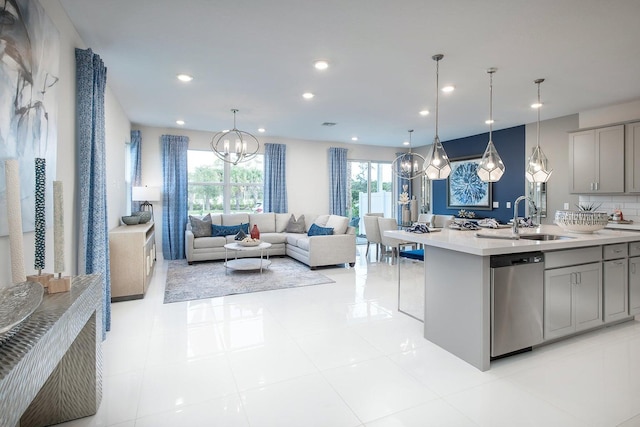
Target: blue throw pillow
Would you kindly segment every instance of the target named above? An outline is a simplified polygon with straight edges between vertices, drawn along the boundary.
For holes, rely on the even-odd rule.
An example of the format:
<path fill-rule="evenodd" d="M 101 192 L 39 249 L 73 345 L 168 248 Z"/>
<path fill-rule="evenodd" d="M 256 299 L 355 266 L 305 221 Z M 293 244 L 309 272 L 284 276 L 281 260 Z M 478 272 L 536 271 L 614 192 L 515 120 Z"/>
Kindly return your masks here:
<path fill-rule="evenodd" d="M 328 227 L 321 227 L 314 223 L 315 224 L 312 224 L 308 232 L 308 236 L 329 235 L 333 235 L 333 230 L 335 229 Z"/>
<path fill-rule="evenodd" d="M 225 226 L 212 224 L 212 237 L 235 235 L 240 231 L 242 231 L 246 234 L 249 234 L 249 223 L 241 223 L 243 224 L 229 226 Z"/>

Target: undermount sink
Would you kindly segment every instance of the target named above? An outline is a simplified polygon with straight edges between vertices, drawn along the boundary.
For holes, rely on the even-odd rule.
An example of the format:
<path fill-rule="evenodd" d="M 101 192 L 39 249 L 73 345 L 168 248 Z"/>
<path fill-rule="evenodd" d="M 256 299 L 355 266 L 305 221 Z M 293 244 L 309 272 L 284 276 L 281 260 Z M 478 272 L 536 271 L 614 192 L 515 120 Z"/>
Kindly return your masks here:
<path fill-rule="evenodd" d="M 560 240 L 573 239 L 573 237 L 560 235 L 546 234 L 522 234 L 518 237 L 521 239 L 545 241 Z"/>
<path fill-rule="evenodd" d="M 560 240 L 573 239 L 573 237 L 560 235 L 538 233 L 532 234 L 522 234 L 518 235 L 508 234 L 490 234 L 476 233 L 475 236 L 481 238 L 483 238 L 513 240 L 523 239 L 527 240 L 546 241 Z"/>

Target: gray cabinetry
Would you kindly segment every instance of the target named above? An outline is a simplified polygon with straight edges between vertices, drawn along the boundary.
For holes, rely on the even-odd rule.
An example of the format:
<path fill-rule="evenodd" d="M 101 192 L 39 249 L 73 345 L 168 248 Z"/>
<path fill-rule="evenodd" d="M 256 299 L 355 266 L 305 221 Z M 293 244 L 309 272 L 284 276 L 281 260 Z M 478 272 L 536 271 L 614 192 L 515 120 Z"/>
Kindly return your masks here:
<path fill-rule="evenodd" d="M 628 279 L 627 270 L 628 272 L 627 258 L 623 259 L 613 260 L 603 262 L 604 311 L 604 321 L 607 322 L 618 320 L 628 317 L 628 309 L 627 305 L 628 301 Z"/>
<path fill-rule="evenodd" d="M 640 122 L 625 124 L 625 192 L 637 193 L 640 192 Z"/>
<path fill-rule="evenodd" d="M 545 271 L 544 322 L 545 340 L 553 339 L 582 330 L 597 326 L 602 323 L 602 263 L 596 262 L 582 265 L 553 269 Z"/>
<path fill-rule="evenodd" d="M 628 292 L 629 304 L 629 315 L 635 315 L 640 314 L 640 242 L 631 242 L 629 245 L 629 251 L 628 270 L 629 268 L 628 280 L 629 294 Z"/>
<path fill-rule="evenodd" d="M 618 125 L 570 133 L 569 139 L 570 193 L 621 193 L 625 191 L 625 180 L 623 164 L 624 160 L 625 130 L 624 125 Z"/>
<path fill-rule="evenodd" d="M 628 317 L 628 244 L 624 244 L 603 245 L 603 297 L 604 307 L 603 318 L 604 322 L 609 322 L 619 320 Z"/>

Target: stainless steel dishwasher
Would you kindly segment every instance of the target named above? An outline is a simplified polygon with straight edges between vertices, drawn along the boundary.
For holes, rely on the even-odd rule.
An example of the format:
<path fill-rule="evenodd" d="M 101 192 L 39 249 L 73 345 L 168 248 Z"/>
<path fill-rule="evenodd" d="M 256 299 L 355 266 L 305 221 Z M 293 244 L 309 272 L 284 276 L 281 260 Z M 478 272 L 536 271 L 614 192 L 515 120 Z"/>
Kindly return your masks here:
<path fill-rule="evenodd" d="M 534 345 L 539 344 L 543 341 L 543 292 L 544 270 L 544 257 L 542 252 L 523 253 L 494 256 L 490 257 L 491 275 L 491 357 L 494 358 L 529 349 Z"/>

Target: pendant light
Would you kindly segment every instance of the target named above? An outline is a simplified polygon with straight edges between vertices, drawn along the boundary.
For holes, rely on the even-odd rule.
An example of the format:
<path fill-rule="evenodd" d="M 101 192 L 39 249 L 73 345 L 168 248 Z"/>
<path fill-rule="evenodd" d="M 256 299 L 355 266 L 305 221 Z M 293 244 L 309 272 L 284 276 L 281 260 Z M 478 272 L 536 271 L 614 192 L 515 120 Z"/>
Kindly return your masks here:
<path fill-rule="evenodd" d="M 497 68 L 489 68 L 487 71 L 490 77 L 490 113 L 489 124 L 490 128 L 489 133 L 489 141 L 477 169 L 477 173 L 480 179 L 485 182 L 495 182 L 499 181 L 505 171 L 505 166 L 496 149 L 492 139 L 493 112 L 492 108 L 493 104 L 493 75 L 497 70 Z"/>
<path fill-rule="evenodd" d="M 535 106 L 537 109 L 537 133 L 536 146 L 533 151 L 531 156 L 528 160 L 527 165 L 527 169 L 525 175 L 527 180 L 534 183 L 541 182 L 547 182 L 553 171 L 548 169 L 547 159 L 540 146 L 540 111 L 542 104 L 540 98 L 540 84 L 546 79 L 537 79 L 533 82 L 537 85 L 537 103 Z"/>
<path fill-rule="evenodd" d="M 436 97 L 435 120 L 435 135 L 433 143 L 423 165 L 425 166 L 424 172 L 428 179 L 433 180 L 439 180 L 446 179 L 449 175 L 451 171 L 450 162 L 442 144 L 441 143 L 438 134 L 439 102 L 439 61 L 443 58 L 444 54 L 436 54 L 431 58 L 436 61 Z"/>
<path fill-rule="evenodd" d="M 413 130 L 408 130 L 409 134 L 409 151 L 400 155 L 393 160 L 392 169 L 395 175 L 402 179 L 406 179 L 411 180 L 422 176 L 424 172 L 423 165 L 425 160 L 423 156 L 412 151 L 411 146 L 411 137 Z"/>
<path fill-rule="evenodd" d="M 212 150 L 217 157 L 223 161 L 234 165 L 251 160 L 256 156 L 259 150 L 260 146 L 259 142 L 255 136 L 249 133 L 236 128 L 236 114 L 239 110 L 235 109 L 231 109 L 233 116 L 233 129 L 216 133 L 213 137 L 210 144 Z"/>

